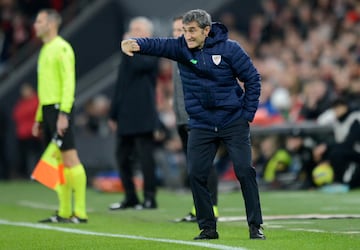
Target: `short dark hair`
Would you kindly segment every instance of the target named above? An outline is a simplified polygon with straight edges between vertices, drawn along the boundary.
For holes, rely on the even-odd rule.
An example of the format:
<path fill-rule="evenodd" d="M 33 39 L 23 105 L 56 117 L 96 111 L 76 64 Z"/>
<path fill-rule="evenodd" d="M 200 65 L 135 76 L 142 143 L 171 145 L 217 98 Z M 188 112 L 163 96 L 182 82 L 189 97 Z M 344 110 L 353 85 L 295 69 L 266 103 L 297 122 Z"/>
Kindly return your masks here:
<path fill-rule="evenodd" d="M 188 24 L 195 21 L 196 22 L 198 23 L 200 28 L 204 29 L 207 26 L 211 26 L 211 22 L 212 22 L 210 14 L 205 11 L 206 10 L 198 9 L 194 9 L 196 10 L 191 10 L 186 13 L 183 18 L 183 22 L 184 24 Z"/>
<path fill-rule="evenodd" d="M 51 20 L 56 22 L 56 23 L 59 28 L 62 22 L 62 18 L 61 16 L 56 10 L 52 9 L 43 9 L 38 12 L 40 13 L 46 13 L 48 17 L 48 19 L 52 19 Z"/>

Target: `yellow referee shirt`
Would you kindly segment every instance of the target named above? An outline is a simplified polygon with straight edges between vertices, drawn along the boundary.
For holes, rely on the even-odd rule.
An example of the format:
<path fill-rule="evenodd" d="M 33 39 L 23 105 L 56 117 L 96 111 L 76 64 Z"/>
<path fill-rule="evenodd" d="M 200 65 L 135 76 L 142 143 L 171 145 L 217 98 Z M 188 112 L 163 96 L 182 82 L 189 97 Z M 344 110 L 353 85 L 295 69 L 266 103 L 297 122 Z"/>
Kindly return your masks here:
<path fill-rule="evenodd" d="M 73 105 L 75 94 L 75 57 L 74 52 L 70 44 L 61 37 L 58 36 L 48 43 L 44 44 L 40 51 L 37 68 L 38 82 L 38 88 L 39 104 L 35 120 L 41 122 L 43 118 L 42 115 L 42 106 L 46 105 L 59 104 L 59 110 L 70 114 Z"/>

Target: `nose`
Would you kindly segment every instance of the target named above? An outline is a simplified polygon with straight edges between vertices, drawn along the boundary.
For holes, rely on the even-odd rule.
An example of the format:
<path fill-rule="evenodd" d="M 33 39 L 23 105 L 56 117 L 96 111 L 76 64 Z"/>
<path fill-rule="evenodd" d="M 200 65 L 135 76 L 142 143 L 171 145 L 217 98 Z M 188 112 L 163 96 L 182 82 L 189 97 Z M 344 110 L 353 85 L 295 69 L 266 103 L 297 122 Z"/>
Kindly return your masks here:
<path fill-rule="evenodd" d="M 184 35 L 185 39 L 188 40 L 192 38 L 190 37 L 192 37 L 190 32 L 185 32 Z"/>

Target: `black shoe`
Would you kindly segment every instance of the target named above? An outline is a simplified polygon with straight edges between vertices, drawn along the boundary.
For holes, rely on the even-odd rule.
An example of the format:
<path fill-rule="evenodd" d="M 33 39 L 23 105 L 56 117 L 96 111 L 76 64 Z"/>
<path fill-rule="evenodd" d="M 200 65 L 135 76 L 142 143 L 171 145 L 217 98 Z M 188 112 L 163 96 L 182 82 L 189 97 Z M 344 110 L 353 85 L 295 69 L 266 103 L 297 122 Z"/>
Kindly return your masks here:
<path fill-rule="evenodd" d="M 189 214 L 179 220 L 182 222 L 197 222 L 197 220 L 196 216 L 192 213 L 190 212 Z"/>
<path fill-rule="evenodd" d="M 199 235 L 194 238 L 194 240 L 203 240 L 218 239 L 219 237 L 219 236 L 216 230 L 212 229 L 204 229 Z"/>
<path fill-rule="evenodd" d="M 266 238 L 264 234 L 261 229 L 263 228 L 261 226 L 257 226 L 252 224 L 251 226 L 250 224 L 249 231 L 250 235 L 250 239 L 256 239 L 265 240 Z"/>
<path fill-rule="evenodd" d="M 138 201 L 131 201 L 133 202 L 125 200 L 124 201 L 116 203 L 110 204 L 109 209 L 110 210 L 121 210 L 129 208 L 136 208 L 137 206 L 141 206 Z"/>
<path fill-rule="evenodd" d="M 52 216 L 48 218 L 38 221 L 40 223 L 71 223 L 71 220 L 68 218 L 64 218 L 58 215 L 53 215 L 55 216 Z"/>
<path fill-rule="evenodd" d="M 139 210 L 144 209 L 155 209 L 157 208 L 157 204 L 155 200 L 156 199 L 145 199 L 145 201 L 141 204 L 137 205 L 135 208 Z"/>
<path fill-rule="evenodd" d="M 76 224 L 84 224 L 88 222 L 88 219 L 86 218 L 80 218 L 76 216 L 72 216 L 70 219 L 70 222 Z"/>

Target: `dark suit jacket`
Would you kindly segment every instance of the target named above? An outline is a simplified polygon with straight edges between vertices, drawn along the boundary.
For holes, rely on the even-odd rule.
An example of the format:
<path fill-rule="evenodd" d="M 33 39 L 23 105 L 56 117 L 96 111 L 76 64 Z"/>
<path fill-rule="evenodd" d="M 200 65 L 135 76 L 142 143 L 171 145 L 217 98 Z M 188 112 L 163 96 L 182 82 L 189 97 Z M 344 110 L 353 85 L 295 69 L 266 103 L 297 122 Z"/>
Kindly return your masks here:
<path fill-rule="evenodd" d="M 123 56 L 119 65 L 118 78 L 117 80 L 110 113 L 110 118 L 117 122 L 118 126 L 118 135 L 130 135 L 151 132 L 157 128 L 159 123 L 159 119 L 156 107 L 156 80 L 158 72 L 158 61 L 157 57 L 139 55 L 137 54 L 133 56 L 135 57 Z"/>

